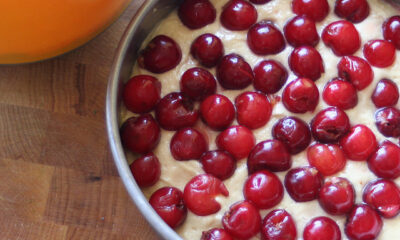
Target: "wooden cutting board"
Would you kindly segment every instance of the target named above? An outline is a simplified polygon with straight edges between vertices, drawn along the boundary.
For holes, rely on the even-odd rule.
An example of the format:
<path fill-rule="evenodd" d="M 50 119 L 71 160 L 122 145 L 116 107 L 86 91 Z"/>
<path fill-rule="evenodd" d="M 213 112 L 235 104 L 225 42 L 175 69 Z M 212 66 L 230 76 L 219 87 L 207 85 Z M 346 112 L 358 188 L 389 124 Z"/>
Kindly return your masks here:
<path fill-rule="evenodd" d="M 104 119 L 104 109 L 107 80 L 115 50 L 123 32 L 130 20 L 144 0 L 134 0 L 119 20 L 98 37 L 82 48 L 58 58 L 34 64 L 11 66 L 0 66 L 0 239 L 47 240 L 82 239 L 86 240 L 133 239 L 158 239 L 154 232 L 149 226 L 131 201 L 120 180 L 108 148 Z"/>

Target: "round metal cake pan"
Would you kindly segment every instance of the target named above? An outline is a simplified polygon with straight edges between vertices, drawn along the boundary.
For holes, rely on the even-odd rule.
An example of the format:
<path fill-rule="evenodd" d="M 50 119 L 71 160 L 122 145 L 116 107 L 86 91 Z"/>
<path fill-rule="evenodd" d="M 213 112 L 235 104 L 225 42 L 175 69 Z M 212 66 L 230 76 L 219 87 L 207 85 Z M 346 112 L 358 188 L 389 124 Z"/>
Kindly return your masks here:
<path fill-rule="evenodd" d="M 171 240 L 181 240 L 182 238 L 164 222 L 152 208 L 136 183 L 132 175 L 120 140 L 119 127 L 119 107 L 121 103 L 121 99 L 120 95 L 123 83 L 129 79 L 141 45 L 146 37 L 158 23 L 168 15 L 178 5 L 180 1 L 174 0 L 145 0 L 145 2 L 131 21 L 126 30 L 121 40 L 115 56 L 113 65 L 111 71 L 108 87 L 106 101 L 106 118 L 107 132 L 110 146 L 114 161 L 120 176 L 131 198 L 145 218 L 162 239 Z"/>

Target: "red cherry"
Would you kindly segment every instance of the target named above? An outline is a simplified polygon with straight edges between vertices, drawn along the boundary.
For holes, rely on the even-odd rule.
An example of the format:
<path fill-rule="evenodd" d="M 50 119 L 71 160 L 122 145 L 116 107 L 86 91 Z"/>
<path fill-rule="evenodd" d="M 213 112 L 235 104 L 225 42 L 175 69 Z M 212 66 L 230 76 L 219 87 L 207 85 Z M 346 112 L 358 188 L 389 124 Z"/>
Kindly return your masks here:
<path fill-rule="evenodd" d="M 309 78 L 314 81 L 320 78 L 322 73 L 324 73 L 324 67 L 321 55 L 317 50 L 310 46 L 302 46 L 294 49 L 289 58 L 289 65 L 292 71 L 299 77 Z"/>
<path fill-rule="evenodd" d="M 364 57 L 367 59 L 370 64 L 376 67 L 383 68 L 391 66 L 394 62 L 396 58 L 396 49 L 393 43 L 390 42 L 385 40 L 370 40 L 365 44 L 363 49 Z"/>
<path fill-rule="evenodd" d="M 245 200 L 246 201 L 241 201 L 236 203 L 232 205 L 229 209 L 224 215 L 222 219 L 222 223 L 224 228 L 229 234 L 235 238 L 242 239 L 249 239 L 254 236 L 260 231 L 261 225 L 261 217 L 259 212 L 257 208 L 250 202 Z"/>
<path fill-rule="evenodd" d="M 400 213 L 400 191 L 397 185 L 392 181 L 384 179 L 378 179 L 371 182 L 364 188 L 363 193 L 363 201 L 378 211 L 382 217 L 387 218 L 392 218 L 396 216 Z"/>
<path fill-rule="evenodd" d="M 255 54 L 262 55 L 267 55 L 276 54 L 284 50 L 285 46 L 286 46 L 283 34 L 281 32 L 271 21 L 262 21 L 255 24 L 249 29 L 247 36 L 247 43 L 249 47 Z"/>
<path fill-rule="evenodd" d="M 208 97 L 201 103 L 200 110 L 202 118 L 206 124 L 215 130 L 221 130 L 229 126 L 233 121 L 235 117 L 235 110 L 234 106 L 230 100 L 226 96 L 215 94 Z"/>
<path fill-rule="evenodd" d="M 319 36 L 316 27 L 315 22 L 306 16 L 296 16 L 286 23 L 284 28 L 284 32 L 286 39 L 290 45 L 297 47 L 304 46 L 302 45 L 316 46 L 319 41 Z"/>
<path fill-rule="evenodd" d="M 324 100 L 328 105 L 335 106 L 341 109 L 345 110 L 350 109 L 356 106 L 358 102 L 357 92 L 355 87 L 351 83 L 338 78 L 336 78 L 331 81 L 327 83 L 323 91 L 322 95 Z"/>
<path fill-rule="evenodd" d="M 222 181 L 208 174 L 202 174 L 196 176 L 189 181 L 186 185 L 184 189 L 183 197 L 186 204 L 187 208 L 195 214 L 199 216 L 205 216 L 210 215 L 217 212 L 221 209 L 221 205 L 215 200 L 216 196 L 219 195 L 228 196 L 229 193 Z"/>
<path fill-rule="evenodd" d="M 357 161 L 362 161 L 367 160 L 369 156 L 374 153 L 378 145 L 374 134 L 367 126 L 360 124 L 354 126 L 350 129 L 349 133 L 340 140 L 340 144 L 344 152 L 349 159 Z"/>
<path fill-rule="evenodd" d="M 293 168 L 287 172 L 284 182 L 285 187 L 291 198 L 297 202 L 305 202 L 317 199 L 319 191 L 323 183 L 323 178 L 316 168 L 308 166 L 303 167 Z"/>
<path fill-rule="evenodd" d="M 342 56 L 354 54 L 361 46 L 361 40 L 359 34 L 357 30 L 351 22 L 344 20 L 340 20 L 332 23 L 325 27 L 322 33 L 321 37 L 323 41 L 328 47 L 332 48 L 332 51 L 338 56 Z"/>
<path fill-rule="evenodd" d="M 200 159 L 201 155 L 208 150 L 208 145 L 207 141 L 203 135 L 197 130 L 193 128 L 185 128 L 176 132 L 172 138 L 170 144 L 170 148 L 172 156 L 177 160 L 183 160 Z"/>
<path fill-rule="evenodd" d="M 127 109 L 135 113 L 145 113 L 153 110 L 158 101 L 160 100 L 161 84 L 156 78 L 148 75 L 139 75 L 131 78 L 124 86 L 122 96 L 125 105 Z"/>
<path fill-rule="evenodd" d="M 180 89 L 183 94 L 194 100 L 201 100 L 210 95 L 215 93 L 216 89 L 216 81 L 213 75 L 208 71 L 204 69 L 195 67 L 187 70 L 181 77 L 180 85 Z"/>
<path fill-rule="evenodd" d="M 272 130 L 272 134 L 274 138 L 279 140 L 285 143 L 288 147 L 290 154 L 296 154 L 301 152 L 307 148 L 311 141 L 311 134 L 309 126 L 302 120 L 296 117 L 286 117 L 279 120 L 274 126 Z"/>
<path fill-rule="evenodd" d="M 383 225 L 382 220 L 376 211 L 369 206 L 365 204 L 360 204 L 353 208 L 353 209 L 348 216 L 344 231 L 349 238 L 353 240 L 366 239 L 376 239 L 379 234 L 381 230 Z"/>
<path fill-rule="evenodd" d="M 284 66 L 280 63 L 273 60 L 263 60 L 257 64 L 254 68 L 254 80 L 253 84 L 255 89 L 262 92 L 266 94 L 273 94 L 279 91 L 283 86 L 285 84 L 288 77 L 288 73 Z"/>
<path fill-rule="evenodd" d="M 139 66 L 151 72 L 156 73 L 162 73 L 170 70 L 174 68 L 178 65 L 181 60 L 182 55 L 181 50 L 178 44 L 174 40 L 167 36 L 163 35 L 158 35 L 150 41 L 146 47 L 142 51 L 138 59 Z"/>
<path fill-rule="evenodd" d="M 334 10 L 335 14 L 342 18 L 344 18 L 354 23 L 358 23 L 361 22 L 368 17 L 370 10 L 367 0 L 337 0 L 335 4 L 335 8 Z"/>
<path fill-rule="evenodd" d="M 201 28 L 209 24 L 213 23 L 216 17 L 216 10 L 213 5 L 209 0 L 184 0 L 180 5 L 178 11 L 178 15 L 183 24 L 192 29 L 196 29 Z"/>
<path fill-rule="evenodd" d="M 161 173 L 161 168 L 160 163 L 157 157 L 152 153 L 149 153 L 137 159 L 130 165 L 130 169 L 134 178 L 135 178 L 136 183 L 141 187 L 148 187 L 153 185 L 159 180 Z"/>
<path fill-rule="evenodd" d="M 292 3 L 292 10 L 295 14 L 300 15 L 304 15 L 310 18 L 315 21 L 321 21 L 328 15 L 329 11 L 329 5 L 327 1 L 325 0 L 293 0 Z"/>
<path fill-rule="evenodd" d="M 338 73 L 339 77 L 348 81 L 352 83 L 358 90 L 362 90 L 366 88 L 372 82 L 374 77 L 374 73 L 371 67 L 368 62 L 361 58 L 354 56 L 344 56 L 338 64 Z"/>
<path fill-rule="evenodd" d="M 186 218 L 187 214 L 187 209 L 184 202 L 182 193 L 179 189 L 172 187 L 166 187 L 159 189 L 150 196 L 149 202 L 150 204 L 161 218 L 172 228 L 176 228 L 182 224 Z"/>
<path fill-rule="evenodd" d="M 155 116 L 161 127 L 167 130 L 178 130 L 185 127 L 189 127 L 193 126 L 196 122 L 198 118 L 198 112 L 194 108 L 194 104 L 185 96 L 180 93 L 174 92 L 169 94 L 168 94 L 161 99 L 157 105 L 155 111 Z"/>
<path fill-rule="evenodd" d="M 160 137 L 160 129 L 157 123 L 154 119 L 150 114 L 145 114 L 138 117 L 132 117 L 126 120 L 121 127 L 120 131 L 122 144 L 128 149 L 133 152 L 143 154 L 147 153 L 153 150 L 157 145 L 159 141 Z"/>
<path fill-rule="evenodd" d="M 235 171 L 236 167 L 236 161 L 233 157 L 232 155 L 225 151 L 217 150 L 213 150 L 215 151 L 209 151 L 203 154 L 201 157 L 200 161 L 205 172 L 214 176 L 222 180 L 228 179 L 228 178 L 232 176 Z"/>
<path fill-rule="evenodd" d="M 254 4 L 264 4 L 269 2 L 270 1 L 272 0 L 250 0 L 250 2 L 252 2 Z"/>
<path fill-rule="evenodd" d="M 339 177 L 332 177 L 327 179 L 326 179 L 324 184 L 320 190 L 319 195 L 319 203 L 322 208 L 329 214 L 334 215 L 344 215 L 351 211 L 355 203 L 355 192 L 353 187 L 351 183 L 347 179 Z"/>
<path fill-rule="evenodd" d="M 236 31 L 245 30 L 249 28 L 257 21 L 257 12 L 254 6 L 248 2 L 243 0 L 231 0 L 224 6 L 220 18 L 221 23 L 224 27 L 230 30 Z"/>
<path fill-rule="evenodd" d="M 250 85 L 253 81 L 254 77 L 253 72 L 249 64 L 240 56 L 236 54 L 232 53 L 223 57 L 219 63 L 217 67 L 217 78 L 222 87 L 226 89 L 241 89 L 245 88 Z"/>
<path fill-rule="evenodd" d="M 346 113 L 342 110 L 336 107 L 330 107 L 321 111 L 315 116 L 311 122 L 311 129 L 313 137 L 317 140 L 323 143 L 334 143 L 336 142 L 349 131 L 350 127 L 350 121 Z"/>
<path fill-rule="evenodd" d="M 210 68 L 216 66 L 219 61 L 224 55 L 224 47 L 222 41 L 216 36 L 208 33 L 201 35 L 195 39 L 191 46 L 191 55 L 200 62 L 203 66 Z"/>
<path fill-rule="evenodd" d="M 279 240 L 283 239 L 288 240 L 295 240 L 297 235 L 296 225 L 291 215 L 286 211 L 282 209 L 276 209 L 267 214 L 263 220 L 261 232 L 262 239 L 267 240 Z"/>
<path fill-rule="evenodd" d="M 272 111 L 272 107 L 267 97 L 263 94 L 256 92 L 245 92 L 236 97 L 235 101 L 235 105 L 237 110 L 237 117 L 238 123 L 247 127 L 253 129 L 259 128 L 265 125 L 269 120 L 271 116 Z"/>
<path fill-rule="evenodd" d="M 319 240 L 323 239 L 336 240 L 341 240 L 341 232 L 339 227 L 336 222 L 331 219 L 327 217 L 321 216 L 323 217 L 317 217 L 308 222 L 303 232 L 303 239 L 306 240 Z"/>
<path fill-rule="evenodd" d="M 247 165 L 249 174 L 251 174 L 264 169 L 276 172 L 279 171 L 285 171 L 289 169 L 292 164 L 292 160 L 290 154 L 288 150 L 284 143 L 278 140 L 267 140 L 259 143 L 254 147 L 250 153 L 247 161 Z"/>
<path fill-rule="evenodd" d="M 400 110 L 397 109 L 393 107 L 386 107 L 378 110 L 375 114 L 375 122 L 378 129 L 380 133 L 387 137 L 399 137 L 400 135 Z"/>
<path fill-rule="evenodd" d="M 290 111 L 294 113 L 304 113 L 308 111 L 312 112 L 316 107 L 318 103 L 319 99 L 319 94 L 318 89 L 314 82 L 309 79 L 305 78 L 298 78 L 287 85 L 283 91 L 282 98 L 283 103 L 286 108 Z"/>
<path fill-rule="evenodd" d="M 400 148 L 395 144 L 387 140 L 380 145 L 376 152 L 372 154 L 368 161 L 368 167 L 376 176 L 389 179 L 395 179 L 400 176 Z"/>
<path fill-rule="evenodd" d="M 214 228 L 206 232 L 202 232 L 202 236 L 200 240 L 233 240 L 233 239 L 226 230 L 218 228 Z"/>
<path fill-rule="evenodd" d="M 232 126 L 228 128 L 219 134 L 216 140 L 216 143 L 219 149 L 225 150 L 234 156 L 235 159 L 239 160 L 248 156 L 255 144 L 255 138 L 251 130 L 250 130 L 244 126 Z"/>
<path fill-rule="evenodd" d="M 392 16 L 384 22 L 382 27 L 383 29 L 383 33 L 384 39 L 393 43 L 397 49 L 400 49 L 400 16 Z"/>
<path fill-rule="evenodd" d="M 339 172 L 345 167 L 346 163 L 346 158 L 344 153 L 342 149 L 338 145 L 330 144 L 316 144 L 309 147 L 307 151 L 307 155 L 308 161 L 310 165 L 315 167 L 319 172 L 325 176 L 329 176 Z"/>
<path fill-rule="evenodd" d="M 378 83 L 371 97 L 371 98 L 373 102 L 377 108 L 383 107 L 387 107 L 395 105 L 398 101 L 399 97 L 399 91 L 396 83 L 395 83 L 391 80 L 387 79 L 383 79 L 378 82 Z"/>

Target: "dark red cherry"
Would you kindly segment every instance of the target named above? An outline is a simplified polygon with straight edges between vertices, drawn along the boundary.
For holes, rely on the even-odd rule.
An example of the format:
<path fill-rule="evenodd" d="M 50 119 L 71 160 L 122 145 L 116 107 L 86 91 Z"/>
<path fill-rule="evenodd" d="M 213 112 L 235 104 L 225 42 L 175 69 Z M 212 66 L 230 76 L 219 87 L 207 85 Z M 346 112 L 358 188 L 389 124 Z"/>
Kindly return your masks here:
<path fill-rule="evenodd" d="M 283 209 L 276 209 L 267 214 L 263 220 L 261 231 L 261 235 L 263 240 L 295 240 L 297 236 L 297 232 L 295 223 L 292 217 L 288 212 Z"/>
<path fill-rule="evenodd" d="M 390 42 L 385 40 L 369 40 L 364 46 L 363 50 L 364 56 L 368 61 L 370 64 L 376 67 L 381 68 L 385 68 L 391 66 L 394 62 L 396 58 L 396 49 L 393 43 Z"/>
<path fill-rule="evenodd" d="M 378 146 L 377 141 L 375 135 L 366 125 L 359 124 L 352 127 L 348 133 L 340 140 L 340 144 L 344 152 L 349 159 L 357 161 L 364 161 L 368 159 L 375 151 Z"/>
<path fill-rule="evenodd" d="M 383 223 L 381 218 L 376 211 L 369 206 L 365 204 L 360 204 L 353 208 L 353 209 L 348 216 L 344 231 L 349 238 L 353 240 L 368 239 L 376 239 L 381 231 Z"/>
<path fill-rule="evenodd" d="M 245 88 L 250 85 L 253 81 L 254 77 L 252 69 L 248 63 L 244 59 L 244 58 L 236 54 L 232 53 L 223 57 L 219 63 L 217 67 L 217 78 L 222 87 L 226 89 L 241 89 Z"/>
<path fill-rule="evenodd" d="M 220 133 L 216 139 L 216 143 L 219 149 L 225 150 L 234 156 L 238 160 L 247 157 L 254 146 L 256 141 L 254 136 L 251 130 L 244 126 L 232 126 Z"/>
<path fill-rule="evenodd" d="M 340 20 L 330 24 L 324 28 L 323 32 L 321 37 L 326 46 L 330 47 L 334 53 L 338 56 L 342 56 L 354 54 L 361 46 L 361 40 L 359 34 L 357 30 L 351 22 L 344 20 Z"/>
<path fill-rule="evenodd" d="M 284 184 L 288 193 L 291 197 L 291 198 L 297 202 L 305 202 L 317 199 L 319 191 L 323 183 L 323 178 L 316 168 L 310 166 L 301 167 L 293 168 L 289 171 L 287 173 L 285 177 Z"/>
<path fill-rule="evenodd" d="M 159 189 L 150 196 L 149 202 L 150 204 L 161 218 L 172 228 L 175 228 L 181 225 L 185 221 L 187 214 L 187 209 L 184 202 L 182 193 L 179 189 L 172 187 L 166 187 Z"/>
<path fill-rule="evenodd" d="M 200 161 L 205 172 L 214 176 L 222 180 L 228 179 L 228 178 L 232 176 L 235 171 L 236 167 L 236 161 L 232 155 L 225 151 L 219 150 L 213 150 L 215 151 L 210 151 L 206 152 L 201 156 Z"/>
<path fill-rule="evenodd" d="M 387 140 L 380 144 L 379 148 L 372 154 L 368 160 L 368 166 L 371 171 L 377 176 L 382 178 L 393 179 L 397 179 L 400 175 L 400 147 Z"/>
<path fill-rule="evenodd" d="M 384 22 L 382 27 L 383 29 L 383 33 L 384 39 L 393 43 L 397 49 L 400 49 L 400 16 L 392 16 Z"/>
<path fill-rule="evenodd" d="M 141 187 L 148 187 L 153 185 L 159 180 L 161 173 L 161 166 L 159 161 L 157 157 L 152 153 L 149 153 L 137 159 L 130 165 L 130 169 L 134 178 L 135 178 L 136 183 Z"/>
<path fill-rule="evenodd" d="M 337 65 L 338 69 L 338 73 L 339 77 L 348 81 L 352 83 L 358 90 L 362 90 L 369 86 L 372 81 L 374 77 L 374 73 L 371 67 L 368 62 L 361 58 L 354 56 L 344 56 Z"/>
<path fill-rule="evenodd" d="M 178 130 L 185 127 L 189 127 L 193 126 L 196 122 L 198 118 L 198 112 L 194 108 L 194 103 L 185 96 L 180 93 L 175 92 L 168 94 L 161 99 L 157 105 L 155 111 L 155 115 L 157 120 L 161 127 L 167 130 Z"/>
<path fill-rule="evenodd" d="M 216 36 L 208 33 L 201 35 L 195 39 L 191 46 L 191 55 L 200 62 L 203 66 L 210 68 L 216 66 L 219 61 L 224 55 L 224 47 L 222 41 Z"/>
<path fill-rule="evenodd" d="M 283 91 L 282 97 L 282 101 L 285 107 L 290 111 L 294 113 L 304 113 L 308 111 L 312 112 L 316 107 L 318 103 L 319 99 L 319 94 L 318 89 L 314 82 L 309 79 L 305 78 L 300 78 L 291 82 L 287 85 Z"/>
<path fill-rule="evenodd" d="M 293 18 L 288 22 L 286 24 L 284 28 L 284 32 L 286 39 L 291 46 L 297 47 L 304 46 L 302 45 L 316 46 L 319 41 L 319 36 L 316 27 L 315 22 L 306 16 L 297 16 Z"/>
<path fill-rule="evenodd" d="M 288 73 L 285 67 L 280 63 L 273 60 L 263 60 L 257 64 L 254 68 L 254 80 L 253 84 L 255 89 L 262 92 L 266 94 L 273 94 L 279 91 L 283 86 L 285 84 L 288 77 Z"/>
<path fill-rule="evenodd" d="M 397 108 L 391 107 L 386 107 L 378 110 L 375 114 L 375 122 L 378 129 L 380 133 L 387 137 L 399 137 L 400 135 L 400 112 Z"/>
<path fill-rule="evenodd" d="M 367 184 L 363 191 L 363 201 L 378 211 L 382 217 L 387 218 L 392 218 L 396 216 L 400 213 L 400 191 L 397 185 L 393 181 L 384 179 L 377 179 Z"/>
<path fill-rule="evenodd" d="M 185 160 L 200 159 L 201 155 L 208 150 L 208 143 L 205 137 L 197 130 L 193 128 L 183 128 L 175 133 L 171 140 L 170 145 L 171 154 L 175 159 L 180 161 Z"/>
<path fill-rule="evenodd" d="M 154 119 L 150 114 L 145 114 L 138 117 L 132 117 L 126 120 L 120 129 L 121 139 L 123 146 L 133 152 L 143 154 L 147 153 L 153 150 L 157 145 L 159 141 L 160 137 L 160 129 L 157 123 Z"/>
<path fill-rule="evenodd" d="M 226 28 L 230 30 L 237 31 L 249 29 L 257 20 L 257 12 L 254 6 L 250 3 L 246 1 L 242 0 L 231 0 L 224 5 L 220 18 L 221 24 Z"/>
<path fill-rule="evenodd" d="M 328 15 L 329 11 L 329 5 L 327 1 L 325 0 L 293 0 L 292 3 L 292 9 L 295 14 L 300 15 L 304 15 L 310 18 L 315 21 L 321 21 Z"/>
<path fill-rule="evenodd" d="M 206 70 L 201 68 L 196 67 L 187 70 L 181 77 L 180 85 L 180 89 L 183 94 L 194 100 L 201 100 L 210 95 L 215 93 L 216 89 L 216 81 L 214 77 L 210 72 Z"/>
<path fill-rule="evenodd" d="M 320 240 L 324 239 L 329 240 L 341 240 L 341 232 L 339 227 L 335 221 L 334 221 L 330 218 L 323 216 L 319 217 L 317 217 L 308 222 L 303 232 L 303 239 L 306 240 Z"/>
<path fill-rule="evenodd" d="M 209 24 L 213 23 L 216 17 L 216 10 L 213 5 L 209 0 L 184 0 L 180 5 L 178 11 L 178 15 L 183 24 L 189 28 L 194 29 L 201 28 Z"/>
<path fill-rule="evenodd" d="M 254 4 L 264 4 L 269 2 L 272 0 L 250 0 L 250 2 L 252 2 Z"/>
<path fill-rule="evenodd" d="M 324 184 L 320 190 L 319 195 L 319 203 L 322 208 L 329 214 L 334 215 L 344 215 L 351 211 L 355 203 L 355 192 L 353 187 L 351 183 L 347 179 L 339 177 L 332 177 L 327 179 L 326 179 Z"/>
<path fill-rule="evenodd" d="M 309 126 L 302 120 L 296 117 L 286 117 L 279 120 L 274 126 L 272 130 L 272 134 L 274 138 L 279 140 L 285 143 L 288 147 L 289 152 L 292 154 L 296 154 L 306 149 L 311 141 L 311 134 Z"/>
<path fill-rule="evenodd" d="M 311 129 L 313 137 L 317 140 L 323 143 L 335 143 L 349 131 L 350 127 L 350 121 L 346 113 L 342 110 L 336 107 L 330 107 L 321 111 L 315 116 L 311 122 Z"/>
<path fill-rule="evenodd" d="M 342 18 L 344 18 L 354 23 L 358 23 L 361 22 L 368 17 L 370 10 L 367 0 L 337 0 L 335 4 L 335 7 L 334 11 L 336 15 Z"/>
<path fill-rule="evenodd" d="M 336 78 L 331 81 L 327 83 L 323 91 L 322 95 L 325 102 L 329 105 L 337 107 L 344 110 L 350 109 L 356 106 L 358 102 L 357 91 L 353 84 L 338 78 Z"/>
<path fill-rule="evenodd" d="M 219 228 L 214 228 L 205 232 L 202 232 L 202 236 L 200 240 L 233 240 L 233 239 L 226 230 Z"/>
<path fill-rule="evenodd" d="M 245 92 L 236 97 L 235 101 L 235 105 L 237 110 L 237 117 L 238 123 L 249 128 L 254 129 L 259 128 L 265 125 L 269 120 L 271 116 L 272 111 L 272 107 L 268 99 L 264 94 L 256 92 Z"/>
<path fill-rule="evenodd" d="M 249 29 L 247 36 L 247 43 L 249 47 L 255 54 L 262 55 L 267 55 L 276 54 L 282 51 L 285 47 L 285 40 L 283 35 L 279 29 L 270 21 L 262 21 L 255 24 Z"/>
<path fill-rule="evenodd" d="M 322 73 L 324 73 L 324 67 L 321 55 L 316 49 L 310 46 L 302 46 L 294 49 L 289 58 L 289 65 L 292 71 L 299 77 L 308 78 L 314 81 L 320 78 Z"/>
<path fill-rule="evenodd" d="M 395 105 L 398 101 L 399 97 L 399 91 L 396 83 L 395 83 L 391 80 L 387 79 L 383 79 L 378 82 L 378 83 L 371 97 L 371 98 L 373 102 L 377 108 L 383 107 L 387 107 Z"/>
<path fill-rule="evenodd" d="M 151 72 L 156 73 L 162 73 L 170 70 L 174 68 L 178 65 L 181 60 L 182 55 L 181 50 L 178 44 L 174 40 L 167 36 L 163 35 L 158 35 L 150 41 L 146 47 L 140 53 L 138 60 L 139 66 Z"/>
<path fill-rule="evenodd" d="M 346 163 L 346 157 L 342 149 L 338 145 L 330 144 L 315 144 L 310 146 L 307 151 L 307 155 L 308 161 L 310 165 L 316 167 L 319 172 L 325 176 L 329 176 L 339 172 L 345 167 Z"/>
<path fill-rule="evenodd" d="M 201 103 L 200 110 L 202 118 L 206 124 L 210 127 L 215 130 L 220 130 L 224 129 L 230 125 L 233 121 L 235 117 L 235 110 L 234 106 L 230 100 L 226 96 L 215 94 L 208 97 Z"/>

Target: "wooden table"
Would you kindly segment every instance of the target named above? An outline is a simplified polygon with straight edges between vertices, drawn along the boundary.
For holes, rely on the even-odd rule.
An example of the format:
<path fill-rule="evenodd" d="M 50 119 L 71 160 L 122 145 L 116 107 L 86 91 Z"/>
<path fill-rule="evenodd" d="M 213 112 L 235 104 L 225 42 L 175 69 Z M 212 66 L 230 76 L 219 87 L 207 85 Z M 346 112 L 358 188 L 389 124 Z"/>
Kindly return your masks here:
<path fill-rule="evenodd" d="M 134 0 L 120 19 L 112 25 L 109 29 L 85 46 L 64 56 L 38 63 L 16 66 L 0 66 L 0 232 L 0 239 L 5 240 L 24 239 L 40 240 L 89 239 L 158 239 L 153 231 L 138 211 L 126 192 L 115 168 L 109 151 L 104 120 L 105 108 L 105 98 L 107 81 L 115 50 L 122 34 L 130 20 L 144 0 Z"/>

